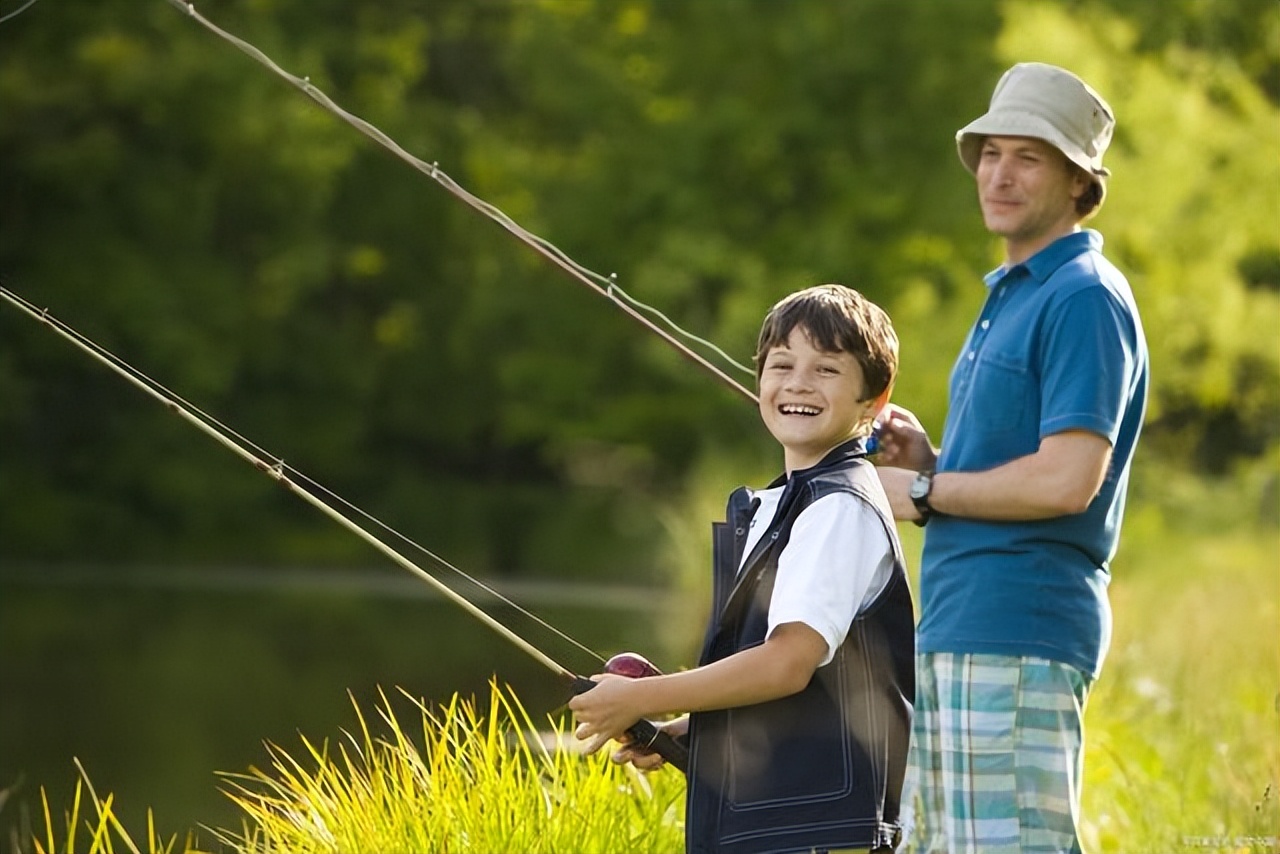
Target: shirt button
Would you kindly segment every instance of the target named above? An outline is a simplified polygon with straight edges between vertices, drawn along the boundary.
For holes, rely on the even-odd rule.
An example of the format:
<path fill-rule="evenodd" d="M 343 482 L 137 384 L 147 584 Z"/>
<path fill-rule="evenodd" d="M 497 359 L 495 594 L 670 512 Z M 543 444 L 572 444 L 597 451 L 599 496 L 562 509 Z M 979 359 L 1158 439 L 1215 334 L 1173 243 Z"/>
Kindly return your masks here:
<path fill-rule="evenodd" d="M 984 330 L 988 328 L 990 324 L 990 320 L 983 320 L 981 323 L 981 328 Z"/>
<path fill-rule="evenodd" d="M 975 351 L 971 350 L 968 354 L 967 357 L 969 361 L 973 361 L 975 358 Z"/>

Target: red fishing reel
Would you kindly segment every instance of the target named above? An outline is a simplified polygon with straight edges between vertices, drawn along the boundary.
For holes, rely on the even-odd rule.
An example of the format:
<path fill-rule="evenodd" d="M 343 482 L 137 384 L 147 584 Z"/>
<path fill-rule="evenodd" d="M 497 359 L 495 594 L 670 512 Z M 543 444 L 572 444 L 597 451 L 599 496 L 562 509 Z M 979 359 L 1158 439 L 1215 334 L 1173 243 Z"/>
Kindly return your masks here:
<path fill-rule="evenodd" d="M 643 656 L 632 652 L 622 652 L 611 657 L 604 665 L 603 672 L 630 678 L 641 678 L 662 675 L 659 669 Z"/>
<path fill-rule="evenodd" d="M 635 746 L 658 753 L 667 762 L 683 772 L 687 771 L 688 759 L 687 747 L 659 729 L 652 721 L 641 720 L 627 730 Z M 604 665 L 602 672 L 628 678 L 642 678 L 662 675 L 661 671 L 646 658 L 636 653 L 624 652 L 612 656 Z M 579 675 L 573 679 L 573 694 L 579 694 L 592 689 L 597 683 Z"/>

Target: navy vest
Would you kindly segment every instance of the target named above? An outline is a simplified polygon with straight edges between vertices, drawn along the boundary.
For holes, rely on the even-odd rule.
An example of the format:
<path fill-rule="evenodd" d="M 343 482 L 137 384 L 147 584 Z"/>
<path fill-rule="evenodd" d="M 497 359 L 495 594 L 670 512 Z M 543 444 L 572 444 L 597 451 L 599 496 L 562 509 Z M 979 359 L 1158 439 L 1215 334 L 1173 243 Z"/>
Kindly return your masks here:
<path fill-rule="evenodd" d="M 800 693 L 758 705 L 691 714 L 685 846 L 690 854 L 749 854 L 895 845 L 900 835 L 899 805 L 906 764 L 914 690 L 914 616 L 901 549 L 891 515 L 861 440 L 852 440 L 832 450 L 817 466 L 790 475 L 773 521 L 738 574 L 748 525 L 757 503 L 746 488 L 737 489 L 729 499 L 726 522 L 715 524 L 713 613 L 699 664 L 704 665 L 764 642 L 778 559 L 798 514 L 820 496 L 845 491 L 868 503 L 881 519 L 894 550 L 895 564 L 890 581 L 869 607 L 856 617 L 843 644 Z"/>

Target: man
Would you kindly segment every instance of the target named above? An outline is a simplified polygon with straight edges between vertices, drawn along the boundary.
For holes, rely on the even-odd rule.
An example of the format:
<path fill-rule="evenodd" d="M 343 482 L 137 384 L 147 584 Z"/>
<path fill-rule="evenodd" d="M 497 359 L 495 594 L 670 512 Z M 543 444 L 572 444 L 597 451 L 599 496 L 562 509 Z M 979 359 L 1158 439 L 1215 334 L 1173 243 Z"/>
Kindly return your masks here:
<path fill-rule="evenodd" d="M 1147 346 L 1126 278 L 1102 255 L 1102 237 L 1080 226 L 1103 203 L 1109 171 L 1101 164 L 1115 124 L 1106 101 L 1078 77 L 1058 67 L 1027 62 L 1007 70 L 994 91 L 988 112 L 956 134 L 960 160 L 975 175 L 984 224 L 1003 239 L 1006 260 L 985 279 L 989 295 L 951 372 L 948 413 L 940 449 L 934 448 L 915 416 L 893 406 L 881 418 L 879 473 L 896 517 L 926 526 L 920 583 L 921 615 L 917 640 L 917 699 L 908 787 L 914 791 L 913 851 L 1080 852 L 1078 833 L 1085 702 L 1110 640 L 1109 562 L 1115 553 L 1132 457 L 1143 419 L 1148 381 Z"/>

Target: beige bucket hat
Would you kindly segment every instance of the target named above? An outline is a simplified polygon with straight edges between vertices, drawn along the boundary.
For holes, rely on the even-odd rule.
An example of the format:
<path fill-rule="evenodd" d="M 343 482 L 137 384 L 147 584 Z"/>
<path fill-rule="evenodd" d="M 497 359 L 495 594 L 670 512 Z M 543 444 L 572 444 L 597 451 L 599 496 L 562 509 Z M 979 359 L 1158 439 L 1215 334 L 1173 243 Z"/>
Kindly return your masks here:
<path fill-rule="evenodd" d="M 1104 179 L 1111 174 L 1102 164 L 1102 158 L 1112 138 L 1115 122 L 1111 108 L 1101 96 L 1076 75 L 1059 67 L 1042 63 L 1019 63 L 1006 71 L 994 90 L 987 113 L 972 122 L 957 132 L 956 139 L 960 158 L 969 172 L 976 172 L 983 141 L 987 136 L 1022 136 L 1042 139 L 1059 149 L 1067 158 L 1090 174 L 1105 189 Z"/>

